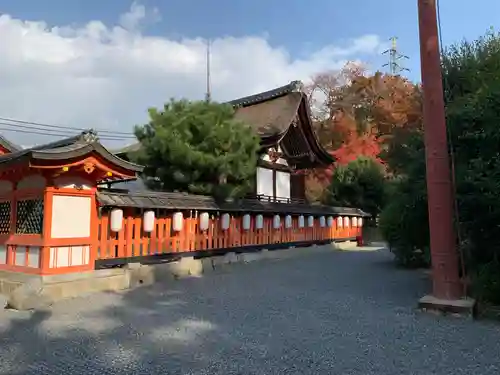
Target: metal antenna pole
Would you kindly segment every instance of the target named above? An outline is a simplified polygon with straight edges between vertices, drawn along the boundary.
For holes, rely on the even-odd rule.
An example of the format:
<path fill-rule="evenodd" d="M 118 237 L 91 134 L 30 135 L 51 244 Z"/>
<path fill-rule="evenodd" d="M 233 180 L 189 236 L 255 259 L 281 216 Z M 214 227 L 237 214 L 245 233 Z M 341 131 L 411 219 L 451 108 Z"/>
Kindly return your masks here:
<path fill-rule="evenodd" d="M 392 75 L 396 75 L 404 71 L 408 71 L 410 70 L 402 66 L 399 62 L 403 59 L 409 59 L 409 57 L 405 55 L 400 54 L 397 49 L 397 37 L 391 37 L 391 48 L 382 53 L 389 56 L 389 62 L 383 65 L 383 67 L 388 67 Z"/>
<path fill-rule="evenodd" d="M 206 92 L 205 99 L 207 102 L 211 101 L 211 92 L 210 71 L 210 41 L 211 40 L 207 39 L 206 48 Z"/>

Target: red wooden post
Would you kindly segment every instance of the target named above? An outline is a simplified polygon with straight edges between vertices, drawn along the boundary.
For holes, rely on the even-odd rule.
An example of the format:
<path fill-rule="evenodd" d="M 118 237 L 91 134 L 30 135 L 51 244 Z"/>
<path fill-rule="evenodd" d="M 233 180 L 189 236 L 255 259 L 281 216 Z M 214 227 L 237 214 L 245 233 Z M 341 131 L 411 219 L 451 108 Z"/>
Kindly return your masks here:
<path fill-rule="evenodd" d="M 421 70 L 424 98 L 423 111 L 425 138 L 429 221 L 430 229 L 430 240 L 433 275 L 433 297 L 450 300 L 460 299 L 462 292 L 458 269 L 458 259 L 453 218 L 453 194 L 448 151 L 440 56 L 436 9 L 436 0 L 418 0 L 421 59 Z"/>

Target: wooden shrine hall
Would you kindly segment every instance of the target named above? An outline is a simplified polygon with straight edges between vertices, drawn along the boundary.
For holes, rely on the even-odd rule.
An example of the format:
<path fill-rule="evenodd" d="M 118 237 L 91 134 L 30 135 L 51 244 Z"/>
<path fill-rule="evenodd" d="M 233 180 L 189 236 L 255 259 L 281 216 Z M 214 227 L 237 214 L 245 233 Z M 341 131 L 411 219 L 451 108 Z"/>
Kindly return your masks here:
<path fill-rule="evenodd" d="M 306 169 L 327 167 L 336 161 L 320 144 L 312 126 L 310 112 L 307 98 L 300 81 L 294 81 L 289 84 L 269 91 L 234 100 L 229 102 L 235 109 L 235 117 L 251 126 L 259 136 L 261 140 L 261 153 L 255 178 L 255 191 L 249 196 L 262 200 L 288 203 L 305 201 L 305 174 L 300 172 Z M 120 157 L 127 160 L 129 152 L 134 152 L 141 146 L 137 143 L 114 152 Z"/>
<path fill-rule="evenodd" d="M 255 193 L 246 198 L 218 203 L 211 197 L 180 193 L 149 191 L 130 182 L 139 179 L 143 167 L 128 161 L 127 153 L 137 149 L 137 145 L 112 153 L 101 144 L 96 133 L 90 130 L 73 137 L 22 150 L 4 139 L 0 140 L 0 234 L 0 275 L 5 272 L 38 275 L 76 274 L 106 267 L 118 267 L 130 263 L 156 263 L 183 256 L 205 257 L 226 252 L 241 252 L 353 240 L 361 237 L 363 220 L 368 215 L 359 209 L 308 204 L 305 199 L 304 177 L 299 170 L 328 165 L 334 161 L 318 142 L 311 125 L 307 101 L 298 81 L 274 90 L 233 101 L 237 117 L 254 127 L 261 139 L 262 153 L 257 170 Z"/>

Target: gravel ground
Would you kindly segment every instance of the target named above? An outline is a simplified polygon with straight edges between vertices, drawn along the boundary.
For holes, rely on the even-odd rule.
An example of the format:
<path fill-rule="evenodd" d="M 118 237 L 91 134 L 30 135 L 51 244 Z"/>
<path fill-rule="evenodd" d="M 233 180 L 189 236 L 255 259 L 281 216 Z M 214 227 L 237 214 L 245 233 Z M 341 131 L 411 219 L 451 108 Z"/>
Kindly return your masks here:
<path fill-rule="evenodd" d="M 196 279 L 188 279 L 122 293 L 104 293 L 58 303 L 47 311 L 37 313 L 0 311 L 0 374 L 100 374 L 301 374 L 364 374 L 426 374 L 500 374 L 500 326 L 490 323 L 434 316 L 414 311 L 417 300 L 429 288 L 423 273 L 393 269 L 386 251 L 324 253 L 284 260 L 266 261 L 237 266 Z"/>

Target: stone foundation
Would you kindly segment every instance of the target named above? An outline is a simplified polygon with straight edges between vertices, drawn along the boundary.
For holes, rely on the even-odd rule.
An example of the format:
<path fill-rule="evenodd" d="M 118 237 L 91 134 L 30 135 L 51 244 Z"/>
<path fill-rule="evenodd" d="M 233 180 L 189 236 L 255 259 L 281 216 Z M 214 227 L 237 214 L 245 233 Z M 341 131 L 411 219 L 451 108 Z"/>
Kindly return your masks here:
<path fill-rule="evenodd" d="M 129 264 L 126 267 L 91 271 L 82 273 L 44 276 L 32 275 L 6 271 L 0 271 L 0 294 L 5 295 L 8 302 L 8 307 L 19 310 L 39 309 L 50 305 L 58 300 L 80 296 L 91 293 L 129 289 L 162 281 L 172 281 L 178 278 L 187 277 L 200 277 L 205 273 L 236 264 L 243 264 L 263 260 L 278 260 L 303 255 L 313 254 L 339 248 L 339 243 L 335 244 L 302 248 L 293 248 L 272 251 L 264 250 L 256 252 L 237 254 L 233 252 L 220 256 L 198 259 L 191 257 L 185 257 L 178 261 L 153 265 Z M 350 243 L 342 245 L 352 247 Z"/>

